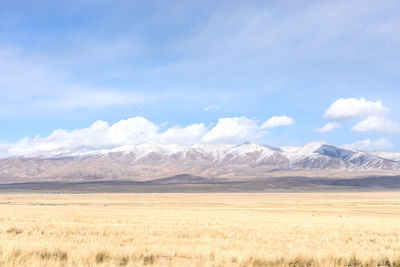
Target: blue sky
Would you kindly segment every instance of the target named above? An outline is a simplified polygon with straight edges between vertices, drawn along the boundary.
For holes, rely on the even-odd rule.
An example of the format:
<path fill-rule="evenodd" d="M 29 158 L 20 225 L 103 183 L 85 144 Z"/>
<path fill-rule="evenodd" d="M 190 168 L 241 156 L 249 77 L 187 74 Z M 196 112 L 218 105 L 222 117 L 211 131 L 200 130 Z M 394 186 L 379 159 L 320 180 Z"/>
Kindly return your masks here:
<path fill-rule="evenodd" d="M 301 145 L 311 141 L 322 140 L 335 145 L 351 144 L 364 141 L 362 149 L 400 151 L 400 108 L 398 104 L 400 97 L 400 2 L 395 0 L 263 1 L 81 1 L 5 1 L 0 6 L 0 136 L 1 144 L 8 147 L 19 142 L 26 136 L 33 143 L 35 138 L 44 142 L 56 129 L 64 129 L 68 134 L 75 129 L 86 129 L 99 120 L 107 122 L 109 126 L 130 118 L 144 118 L 156 126 L 156 133 L 163 133 L 169 129 L 183 129 L 192 125 L 203 124 L 202 133 L 192 141 L 211 140 L 203 137 L 215 128 L 239 134 L 226 139 L 218 135 L 214 142 L 240 142 L 246 139 L 272 145 Z M 331 118 L 325 116 L 328 108 L 344 98 L 343 109 L 360 104 L 358 113 L 351 117 L 344 115 Z M 290 124 L 261 129 L 261 125 L 273 116 L 287 116 L 293 120 Z M 322 132 L 317 130 L 327 123 L 341 127 Z M 139 120 L 131 120 L 127 130 L 137 131 Z M 362 128 L 355 126 L 368 119 Z M 224 121 L 218 127 L 219 119 L 232 118 Z"/>

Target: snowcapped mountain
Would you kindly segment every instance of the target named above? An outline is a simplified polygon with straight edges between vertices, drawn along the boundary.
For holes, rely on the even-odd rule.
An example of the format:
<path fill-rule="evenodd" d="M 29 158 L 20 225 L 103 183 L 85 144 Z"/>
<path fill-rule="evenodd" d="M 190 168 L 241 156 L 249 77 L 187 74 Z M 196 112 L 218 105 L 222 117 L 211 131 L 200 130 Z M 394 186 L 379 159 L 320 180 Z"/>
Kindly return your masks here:
<path fill-rule="evenodd" d="M 89 148 L 64 149 L 44 152 L 34 154 L 0 159 L 0 182 L 18 181 L 57 180 L 65 181 L 123 179 L 138 180 L 169 176 L 184 173 L 188 173 L 205 177 L 244 178 L 256 178 L 267 177 L 276 171 L 304 171 L 310 173 L 314 171 L 343 171 L 360 172 L 371 171 L 400 172 L 400 154 L 380 152 L 369 153 L 365 152 L 348 150 L 317 142 L 312 143 L 299 147 L 274 147 L 250 143 L 238 145 L 215 144 L 199 143 L 191 146 L 175 145 L 163 145 L 151 142 L 132 146 L 124 146 L 101 150 Z"/>
<path fill-rule="evenodd" d="M 400 153 L 386 152 L 372 152 L 372 154 L 381 158 L 389 159 L 395 161 L 400 161 Z"/>

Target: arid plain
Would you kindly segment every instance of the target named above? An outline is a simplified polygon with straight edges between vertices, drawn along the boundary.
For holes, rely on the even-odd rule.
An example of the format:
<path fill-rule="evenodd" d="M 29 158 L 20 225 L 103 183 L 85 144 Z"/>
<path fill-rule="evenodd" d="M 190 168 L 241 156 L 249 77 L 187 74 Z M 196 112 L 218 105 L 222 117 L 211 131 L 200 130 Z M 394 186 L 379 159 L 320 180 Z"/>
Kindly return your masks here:
<path fill-rule="evenodd" d="M 390 192 L 370 193 L 316 193 L 190 194 L 0 194 L 0 266 L 140 266 L 144 265 L 167 266 L 400 266 L 400 192 Z"/>

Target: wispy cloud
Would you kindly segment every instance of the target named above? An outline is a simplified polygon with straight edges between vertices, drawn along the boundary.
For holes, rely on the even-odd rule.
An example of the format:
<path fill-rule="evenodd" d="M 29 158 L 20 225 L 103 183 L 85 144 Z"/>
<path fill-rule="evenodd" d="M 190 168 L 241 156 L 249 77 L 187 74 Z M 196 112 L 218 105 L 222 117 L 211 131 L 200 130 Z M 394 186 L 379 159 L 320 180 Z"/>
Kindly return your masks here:
<path fill-rule="evenodd" d="M 316 132 L 324 133 L 331 132 L 337 128 L 341 127 L 340 126 L 340 124 L 336 122 L 330 122 L 326 123 L 323 127 L 315 129 Z"/>
<path fill-rule="evenodd" d="M 394 147 L 393 146 L 392 142 L 388 139 L 384 138 L 374 140 L 368 139 L 357 141 L 351 144 L 347 144 L 340 146 L 343 148 L 351 150 L 368 151 L 375 151 L 392 149 Z"/>
<path fill-rule="evenodd" d="M 136 84 L 132 88 L 136 94 L 143 94 L 146 89 L 151 88 L 154 96 L 159 92 L 196 85 L 208 93 L 213 93 L 215 88 L 209 88 L 216 83 L 224 84 L 218 88 L 227 94 L 238 89 L 232 88 L 232 84 L 246 84 L 249 88 L 256 80 L 258 85 L 265 84 L 265 72 L 259 72 L 254 69 L 274 69 L 297 62 L 312 65 L 314 61 L 330 61 L 358 59 L 363 61 L 367 55 L 371 62 L 396 65 L 399 60 L 387 51 L 395 51 L 400 43 L 399 36 L 399 22 L 391 12 L 397 5 L 395 1 L 336 1 L 314 1 L 294 5 L 284 1 L 276 1 L 272 3 L 262 3 L 258 1 L 212 3 L 207 1 L 202 4 L 186 3 L 172 6 L 168 5 L 134 4 L 147 9 L 140 23 L 132 19 L 132 12 L 138 12 L 132 5 L 125 2 L 113 7 L 112 13 L 107 2 L 97 3 L 90 1 L 85 4 L 74 1 L 58 11 L 60 17 L 67 21 L 73 13 L 62 11 L 79 9 L 91 16 L 80 22 L 79 27 L 61 27 L 58 33 L 51 35 L 40 27 L 32 37 L 36 46 L 21 42 L 11 42 L 7 48 L 0 49 L 0 69 L 4 75 L 0 76 L 0 85 L 10 92 L 33 92 L 36 99 L 41 97 L 37 92 L 44 92 L 44 96 L 62 91 L 69 87 L 81 87 L 100 88 L 111 91 L 124 89 L 123 84 Z M 129 23 L 121 23 L 121 19 L 133 22 L 138 27 L 131 27 Z M 54 18 L 45 14 L 40 19 L 44 21 Z M 194 90 L 182 90 L 182 94 L 190 95 Z M 190 12 L 201 12 L 199 16 L 191 16 Z M 46 4 L 42 3 L 40 7 L 46 11 Z M 169 28 L 169 35 L 161 34 Z M 33 9 L 40 8 L 34 5 L 28 6 Z M 96 4 L 95 12 L 90 6 Z M 40 41 L 46 37 L 45 45 Z M 389 14 L 382 18 L 381 13 Z"/>
<path fill-rule="evenodd" d="M 112 106 L 123 107 L 121 106 L 149 103 L 153 98 L 151 95 L 143 93 L 127 92 L 122 91 L 98 89 L 84 89 L 82 90 L 74 88 L 55 97 L 42 100 L 35 103 L 36 106 L 61 109 L 75 109 L 77 108 L 100 109 Z"/>
<path fill-rule="evenodd" d="M 223 107 L 219 105 L 208 105 L 206 106 L 205 106 L 203 110 L 206 112 L 211 111 L 219 110 Z"/>
<path fill-rule="evenodd" d="M 347 1 L 339 0 L 337 1 L 313 1 L 293 4 L 286 1 L 265 2 L 264 4 L 247 2 L 245 6 L 237 3 L 224 7 L 215 10 L 206 22 L 196 26 L 191 35 L 177 44 L 179 50 L 200 52 L 199 57 L 203 57 L 209 55 L 221 57 L 247 55 L 251 54 L 271 60 L 305 60 L 322 59 L 335 61 L 339 60 L 363 59 L 368 58 L 380 61 L 379 57 L 384 56 L 387 60 L 392 61 L 384 49 L 378 49 L 371 53 L 370 46 L 380 42 L 379 38 L 390 40 L 386 45 L 393 48 L 400 40 L 392 35 L 398 32 L 399 21 L 390 15 L 384 17 L 378 15 L 383 13 L 390 14 L 390 10 L 397 7 L 396 1 L 377 2 L 372 0 L 363 1 L 357 0 Z"/>
<path fill-rule="evenodd" d="M 358 130 L 377 131 L 377 127 L 362 127 L 357 123 L 363 120 L 372 121 L 368 116 L 379 116 L 385 119 L 385 127 L 393 128 L 387 120 L 396 124 L 399 119 L 395 99 L 399 97 L 398 82 L 400 66 L 400 25 L 398 0 L 346 0 L 291 2 L 285 0 L 269 1 L 178 1 L 167 2 L 141 1 L 124 1 L 117 4 L 94 0 L 59 3 L 57 10 L 50 1 L 27 3 L 20 7 L 13 1 L 5 0 L 0 20 L 8 28 L 0 35 L 0 119 L 57 119 L 61 121 L 77 116 L 87 123 L 98 118 L 111 119 L 141 115 L 185 124 L 192 123 L 188 118 L 197 118 L 205 123 L 219 120 L 215 115 L 231 118 L 245 114 L 249 117 L 262 117 L 266 114 L 289 112 L 296 115 L 297 125 L 288 129 L 294 136 L 285 138 L 294 138 L 299 129 L 315 129 L 324 107 L 324 99 L 337 99 L 326 112 L 326 126 L 319 128 L 320 133 L 334 130 L 339 123 L 345 128 L 344 120 L 352 121 L 358 125 L 351 134 L 358 135 Z M 330 135 L 334 142 L 342 142 L 348 137 Z M 363 95 L 367 98 L 346 98 L 350 95 Z M 19 132 L 33 130 L 17 126 Z M 41 132 L 48 133 L 51 123 Z M 309 137 L 298 137 L 300 142 Z"/>
<path fill-rule="evenodd" d="M 274 116 L 269 119 L 262 124 L 260 128 L 261 129 L 266 129 L 283 126 L 288 126 L 294 124 L 295 122 L 293 119 L 285 115 L 281 116 Z"/>
<path fill-rule="evenodd" d="M 376 131 L 376 132 L 393 134 L 394 133 L 400 133 L 400 124 L 399 122 L 395 122 L 382 116 L 370 116 L 365 119 L 359 122 L 354 126 L 353 125 L 352 130 L 360 132 Z"/>

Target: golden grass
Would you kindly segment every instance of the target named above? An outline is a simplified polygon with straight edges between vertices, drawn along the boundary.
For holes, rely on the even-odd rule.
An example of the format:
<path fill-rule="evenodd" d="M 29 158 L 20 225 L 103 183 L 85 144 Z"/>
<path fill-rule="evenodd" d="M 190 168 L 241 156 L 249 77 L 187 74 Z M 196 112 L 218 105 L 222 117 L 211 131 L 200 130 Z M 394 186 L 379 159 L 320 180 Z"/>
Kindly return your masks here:
<path fill-rule="evenodd" d="M 0 266 L 205 266 L 400 266 L 400 193 L 314 193 L 294 194 L 108 194 L 86 195 L 0 195 Z"/>

